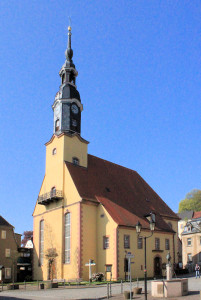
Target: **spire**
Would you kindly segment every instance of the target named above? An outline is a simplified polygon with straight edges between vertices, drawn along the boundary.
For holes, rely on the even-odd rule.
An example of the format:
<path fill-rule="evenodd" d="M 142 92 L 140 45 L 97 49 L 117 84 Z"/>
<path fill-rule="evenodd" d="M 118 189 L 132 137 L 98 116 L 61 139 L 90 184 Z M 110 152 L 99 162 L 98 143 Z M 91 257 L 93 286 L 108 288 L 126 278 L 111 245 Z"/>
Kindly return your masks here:
<path fill-rule="evenodd" d="M 71 48 L 71 34 L 72 36 L 71 30 L 71 26 L 68 26 L 68 43 L 67 48 L 65 52 L 66 59 L 69 64 L 70 62 L 70 65 L 73 64 L 72 58 L 73 56 L 73 50 Z"/>

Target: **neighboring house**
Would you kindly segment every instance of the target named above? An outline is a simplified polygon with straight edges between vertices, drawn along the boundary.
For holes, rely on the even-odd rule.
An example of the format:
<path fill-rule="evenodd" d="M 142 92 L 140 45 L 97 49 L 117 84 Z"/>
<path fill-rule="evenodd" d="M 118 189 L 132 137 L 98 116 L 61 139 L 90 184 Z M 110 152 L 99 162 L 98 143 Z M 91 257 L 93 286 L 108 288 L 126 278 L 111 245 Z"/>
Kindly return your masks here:
<path fill-rule="evenodd" d="M 19 249 L 18 247 L 19 256 L 17 262 L 17 281 L 22 282 L 27 281 L 31 281 L 32 279 L 32 264 L 33 250 L 32 248 L 20 247 Z"/>
<path fill-rule="evenodd" d="M 150 236 L 149 224 L 145 216 L 152 212 L 156 214 L 156 226 L 153 236 L 147 240 L 147 263 L 148 277 L 161 275 L 162 266 L 167 262 L 166 255 L 170 252 L 173 263 L 177 262 L 177 239 L 178 217 L 145 181 L 137 172 L 127 168 L 88 154 L 88 142 L 81 137 L 81 114 L 83 107 L 76 86 L 76 78 L 78 74 L 72 60 L 73 52 L 71 48 L 71 30 L 69 27 L 69 40 L 66 52 L 66 60 L 60 72 L 61 82 L 60 90 L 56 95 L 53 106 L 54 116 L 54 133 L 49 142 L 46 143 L 46 167 L 45 174 L 33 214 L 34 221 L 33 244 L 34 242 L 33 275 L 35 280 L 46 280 L 50 278 L 65 278 L 66 280 L 80 278 L 89 280 L 89 269 L 85 264 L 92 260 L 96 263 L 92 268 L 92 272 L 102 272 L 106 274 L 106 278 L 114 280 L 125 277 L 128 272 L 128 262 L 125 255 L 129 252 L 135 255 L 132 266 L 133 277 L 144 277 L 144 241 L 137 236 L 135 226 L 139 220 L 142 225 L 142 235 Z M 50 263 L 46 255 L 50 252 L 54 254 L 54 260 Z"/>
<path fill-rule="evenodd" d="M 25 246 L 25 248 L 33 248 L 33 241 L 32 240 L 28 240 Z"/>
<path fill-rule="evenodd" d="M 178 223 L 178 234 L 180 241 L 182 237 L 182 233 L 185 227 L 187 222 L 191 220 L 193 217 L 194 211 L 192 210 L 188 211 L 185 211 L 177 214 L 180 219 Z"/>
<path fill-rule="evenodd" d="M 186 267 L 190 269 L 190 271 L 194 271 L 194 267 L 197 262 L 200 266 L 201 264 L 201 212 L 194 212 L 192 218 L 186 222 L 186 225 L 182 233 L 182 251 L 183 263 L 184 267 Z"/>
<path fill-rule="evenodd" d="M 19 234 L 14 233 L 14 227 L 9 223 L 1 216 L 0 217 L 0 266 L 2 266 L 0 272 L 0 280 L 4 282 L 16 281 L 17 279 L 17 260 L 19 255 L 18 251 L 18 247 L 20 247 L 21 241 L 21 235 Z"/>

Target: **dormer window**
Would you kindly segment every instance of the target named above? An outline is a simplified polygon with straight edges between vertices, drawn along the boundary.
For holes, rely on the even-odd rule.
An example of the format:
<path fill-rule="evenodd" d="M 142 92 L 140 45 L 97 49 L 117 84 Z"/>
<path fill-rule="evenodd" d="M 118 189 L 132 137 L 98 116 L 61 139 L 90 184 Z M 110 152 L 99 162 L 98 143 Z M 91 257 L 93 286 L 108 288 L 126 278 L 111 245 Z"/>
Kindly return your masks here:
<path fill-rule="evenodd" d="M 60 125 L 60 120 L 58 118 L 55 123 L 55 131 L 56 133 L 59 129 Z"/>
<path fill-rule="evenodd" d="M 52 151 L 52 155 L 56 155 L 56 149 L 55 147 Z"/>
<path fill-rule="evenodd" d="M 73 164 L 75 165 L 79 165 L 79 159 L 77 157 L 73 157 L 72 160 Z"/>

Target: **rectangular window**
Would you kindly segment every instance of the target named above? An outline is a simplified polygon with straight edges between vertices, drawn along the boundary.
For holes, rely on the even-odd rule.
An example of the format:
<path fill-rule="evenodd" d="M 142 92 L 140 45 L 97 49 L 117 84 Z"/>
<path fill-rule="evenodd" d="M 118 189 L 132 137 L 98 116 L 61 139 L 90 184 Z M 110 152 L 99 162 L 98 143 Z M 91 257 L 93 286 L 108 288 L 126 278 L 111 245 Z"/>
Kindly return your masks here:
<path fill-rule="evenodd" d="M 5 268 L 5 279 L 11 279 L 11 268 Z"/>
<path fill-rule="evenodd" d="M 112 272 L 112 265 L 106 265 L 106 272 Z"/>
<path fill-rule="evenodd" d="M 165 250 L 170 250 L 170 246 L 169 239 L 165 239 Z"/>
<path fill-rule="evenodd" d="M 155 238 L 155 250 L 160 250 L 160 239 L 159 238 Z"/>
<path fill-rule="evenodd" d="M 65 245 L 64 262 L 66 263 L 70 263 L 70 254 L 71 238 L 71 215 L 72 214 L 69 213 L 65 214 Z"/>
<path fill-rule="evenodd" d="M 4 239 L 6 239 L 6 231 L 4 230 L 2 230 L 1 234 L 1 238 Z"/>
<path fill-rule="evenodd" d="M 40 238 L 39 243 L 39 264 L 42 265 L 43 265 L 44 253 L 44 220 L 42 220 L 40 221 L 40 225 L 39 240 Z"/>
<path fill-rule="evenodd" d="M 103 239 L 103 249 L 108 249 L 109 247 L 109 237 L 104 236 Z"/>
<path fill-rule="evenodd" d="M 138 249 L 142 249 L 143 247 L 143 239 L 140 237 L 138 237 Z"/>
<path fill-rule="evenodd" d="M 187 238 L 187 246 L 191 246 L 191 238 Z"/>
<path fill-rule="evenodd" d="M 125 249 L 129 249 L 130 247 L 130 236 L 128 235 L 124 235 L 124 247 Z"/>
<path fill-rule="evenodd" d="M 11 251 L 10 249 L 5 249 L 5 257 L 8 257 L 6 258 L 10 257 Z"/>
<path fill-rule="evenodd" d="M 192 255 L 193 254 L 189 253 L 187 255 L 187 262 L 192 262 Z"/>

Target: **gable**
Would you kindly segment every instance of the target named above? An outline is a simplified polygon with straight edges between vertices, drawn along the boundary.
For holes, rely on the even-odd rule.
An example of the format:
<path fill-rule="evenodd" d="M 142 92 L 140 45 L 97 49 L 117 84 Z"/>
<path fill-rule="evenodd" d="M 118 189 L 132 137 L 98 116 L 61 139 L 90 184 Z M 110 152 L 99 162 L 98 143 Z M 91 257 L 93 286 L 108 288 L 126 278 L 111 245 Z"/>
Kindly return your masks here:
<path fill-rule="evenodd" d="M 143 216 L 151 212 L 156 212 L 157 217 L 156 220 L 157 222 L 156 227 L 160 230 L 172 231 L 163 219 L 162 216 L 164 216 L 178 220 L 178 217 L 145 181 L 137 172 L 96 157 L 88 154 L 88 168 L 79 167 L 67 162 L 66 165 L 68 169 L 80 195 L 84 199 L 90 199 L 102 203 L 109 212 L 113 219 L 120 225 L 131 226 L 135 226 L 138 220 L 142 221 L 142 225 L 148 228 L 148 223 Z"/>

